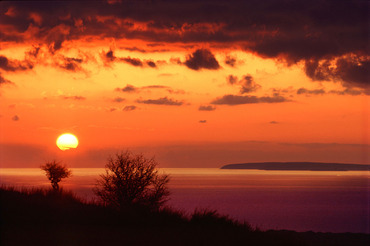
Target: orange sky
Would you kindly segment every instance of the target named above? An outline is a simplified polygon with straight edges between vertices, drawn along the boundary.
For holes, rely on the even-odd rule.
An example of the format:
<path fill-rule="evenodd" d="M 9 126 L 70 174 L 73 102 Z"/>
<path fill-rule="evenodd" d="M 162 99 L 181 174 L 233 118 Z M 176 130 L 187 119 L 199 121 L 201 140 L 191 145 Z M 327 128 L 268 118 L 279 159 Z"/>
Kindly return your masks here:
<path fill-rule="evenodd" d="M 253 16 L 251 23 L 241 19 L 238 28 L 227 17 L 233 14 L 232 6 L 218 19 L 195 3 L 178 2 L 185 10 L 183 18 L 171 16 L 178 10 L 170 4 L 163 3 L 162 9 L 169 9 L 168 16 L 144 15 L 146 8 L 131 6 L 134 11 L 126 16 L 116 13 L 115 8 L 125 8 L 125 3 L 118 2 L 86 7 L 86 14 L 81 14 L 66 3 L 58 8 L 52 4 L 36 4 L 29 8 L 12 2 L 1 2 L 0 39 L 0 152 L 2 156 L 0 167 L 37 167 L 46 159 L 57 158 L 67 161 L 72 166 L 103 166 L 107 155 L 124 148 L 128 148 L 156 155 L 163 166 L 177 167 L 218 166 L 233 162 L 264 161 L 316 161 L 358 163 L 369 163 L 369 86 L 368 77 L 369 57 L 366 49 L 359 46 L 352 49 L 340 46 L 334 50 L 324 45 L 336 38 L 335 26 L 343 25 L 334 17 L 322 27 L 315 26 L 314 17 L 301 25 L 306 28 L 301 43 L 284 44 L 286 35 L 293 35 L 290 40 L 300 35 L 301 29 L 296 27 L 277 22 L 272 25 L 261 17 Z M 75 133 L 81 145 L 75 150 L 62 152 L 55 145 L 56 137 L 65 132 Z M 187 10 L 203 14 L 201 19 L 194 20 Z M 343 31 L 343 42 L 353 33 Z M 271 16 L 283 15 L 282 10 L 276 10 Z M 261 11 L 268 7 L 262 4 L 256 9 Z M 325 6 L 316 6 L 319 10 L 328 11 Z M 320 48 L 315 48 L 316 43 L 323 40 Z M 364 33 L 358 28 L 352 32 Z M 315 35 L 316 40 L 312 41 L 310 35 Z M 331 10 L 340 12 L 342 8 Z M 349 27 L 358 23 L 348 23 Z"/>

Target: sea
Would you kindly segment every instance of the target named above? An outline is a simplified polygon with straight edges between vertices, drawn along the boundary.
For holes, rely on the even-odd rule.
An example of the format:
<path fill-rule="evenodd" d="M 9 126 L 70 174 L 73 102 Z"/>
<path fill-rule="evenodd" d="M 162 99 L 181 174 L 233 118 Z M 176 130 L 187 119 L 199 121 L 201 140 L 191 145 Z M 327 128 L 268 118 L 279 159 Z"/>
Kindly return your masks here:
<path fill-rule="evenodd" d="M 169 189 L 171 194 L 167 205 L 188 215 L 197 210 L 217 210 L 219 214 L 249 224 L 262 230 L 287 230 L 342 233 L 346 232 L 359 233 L 370 233 L 370 171 L 273 171 L 251 170 L 232 170 L 212 168 L 162 168 L 158 171 L 170 175 Z M 71 190 L 84 200 L 92 200 L 96 198 L 92 190 L 94 188 L 99 175 L 104 173 L 104 168 L 71 168 L 73 177 L 63 180 L 60 184 L 64 190 Z M 50 184 L 42 170 L 35 168 L 0 168 L 0 185 L 21 187 L 49 187 Z"/>

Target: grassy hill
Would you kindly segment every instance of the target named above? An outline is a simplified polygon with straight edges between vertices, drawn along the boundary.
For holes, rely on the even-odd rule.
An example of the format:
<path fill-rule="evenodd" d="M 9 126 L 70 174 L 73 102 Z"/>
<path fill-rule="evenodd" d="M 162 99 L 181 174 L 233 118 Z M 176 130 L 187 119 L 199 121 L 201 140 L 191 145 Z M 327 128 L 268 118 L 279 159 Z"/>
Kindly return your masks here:
<path fill-rule="evenodd" d="M 170 245 L 252 245 L 297 245 L 333 246 L 350 245 L 355 246 L 366 245 L 370 242 L 368 234 L 359 234 L 345 233 L 341 234 L 308 232 L 302 233 L 291 231 L 261 231 L 245 223 L 239 223 L 219 214 L 215 211 L 205 210 L 199 210 L 189 215 L 167 208 L 157 211 L 152 211 L 142 208 L 135 208 L 125 211 L 119 211 L 91 202 L 83 201 L 70 192 L 55 192 L 43 189 L 20 190 L 2 187 L 0 191 L 0 245 L 24 245 L 53 246 L 66 245 L 70 246 L 97 245 L 146 245 L 150 246 L 159 245 L 165 246 Z"/>

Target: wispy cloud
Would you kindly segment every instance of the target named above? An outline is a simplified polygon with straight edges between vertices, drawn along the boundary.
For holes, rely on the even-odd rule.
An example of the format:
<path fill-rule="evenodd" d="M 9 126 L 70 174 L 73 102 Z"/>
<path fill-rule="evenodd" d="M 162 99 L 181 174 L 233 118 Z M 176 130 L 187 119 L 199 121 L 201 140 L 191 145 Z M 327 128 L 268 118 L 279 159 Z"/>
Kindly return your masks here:
<path fill-rule="evenodd" d="M 216 110 L 216 107 L 215 107 L 211 105 L 202 105 L 197 109 L 200 111 L 212 111 Z"/>
<path fill-rule="evenodd" d="M 318 89 L 310 90 L 305 88 L 301 88 L 297 90 L 297 94 L 299 95 L 303 94 L 314 95 L 321 95 L 325 94 L 325 90 L 323 89 Z"/>
<path fill-rule="evenodd" d="M 183 105 L 183 102 L 181 101 L 179 101 L 165 97 L 161 97 L 163 98 L 155 99 L 150 99 L 144 100 L 140 99 L 136 101 L 139 103 L 147 104 L 162 105 L 179 106 Z"/>
<path fill-rule="evenodd" d="M 216 99 L 211 102 L 212 104 L 221 105 L 236 105 L 247 104 L 268 103 L 280 103 L 289 101 L 289 100 L 282 96 L 271 96 L 273 97 L 268 96 L 262 97 L 252 96 L 246 95 L 248 96 L 234 95 L 224 95 L 223 97 L 219 98 Z"/>
<path fill-rule="evenodd" d="M 133 105 L 128 105 L 130 106 L 126 106 L 121 110 L 124 111 L 132 111 L 137 109 L 137 107 Z"/>
<path fill-rule="evenodd" d="M 62 99 L 69 100 L 69 99 L 72 100 L 86 100 L 86 97 L 80 96 L 61 96 Z"/>

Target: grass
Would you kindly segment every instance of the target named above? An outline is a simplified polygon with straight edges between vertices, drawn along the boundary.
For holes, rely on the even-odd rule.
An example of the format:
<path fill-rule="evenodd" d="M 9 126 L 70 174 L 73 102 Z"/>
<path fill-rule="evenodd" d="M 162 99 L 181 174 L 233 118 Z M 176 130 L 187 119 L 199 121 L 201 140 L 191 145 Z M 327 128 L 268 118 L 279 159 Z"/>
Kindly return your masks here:
<path fill-rule="evenodd" d="M 196 245 L 282 245 L 287 246 L 322 245 L 329 246 L 354 245 L 369 245 L 369 234 L 363 234 L 343 233 L 343 234 L 283 231 L 262 231 L 252 227 L 247 223 L 241 223 L 219 214 L 214 210 L 197 210 L 188 215 L 167 207 L 154 211 L 147 210 L 140 208 L 133 208 L 129 210 L 119 211 L 101 205 L 95 202 L 89 202 L 82 200 L 71 192 L 65 191 L 56 192 L 46 189 L 16 189 L 12 187 L 0 187 L 0 245 L 57 245 L 163 245 Z"/>

